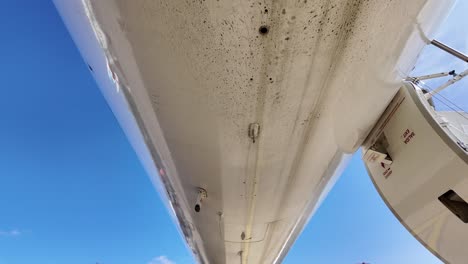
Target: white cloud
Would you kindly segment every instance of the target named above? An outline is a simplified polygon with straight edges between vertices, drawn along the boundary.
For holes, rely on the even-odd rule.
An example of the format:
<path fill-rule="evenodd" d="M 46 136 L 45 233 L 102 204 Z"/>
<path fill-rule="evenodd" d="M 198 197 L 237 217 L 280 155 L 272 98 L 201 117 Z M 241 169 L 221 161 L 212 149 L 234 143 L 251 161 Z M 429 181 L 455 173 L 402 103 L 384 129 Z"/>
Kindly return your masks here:
<path fill-rule="evenodd" d="M 21 235 L 21 232 L 20 231 L 16 229 L 11 229 L 13 230 L 0 230 L 0 237 L 2 236 L 4 237 L 9 236 L 7 237 L 12 237 Z"/>
<path fill-rule="evenodd" d="M 159 256 L 152 259 L 152 260 L 147 263 L 148 264 L 175 264 L 175 262 L 169 259 L 165 256 Z"/>

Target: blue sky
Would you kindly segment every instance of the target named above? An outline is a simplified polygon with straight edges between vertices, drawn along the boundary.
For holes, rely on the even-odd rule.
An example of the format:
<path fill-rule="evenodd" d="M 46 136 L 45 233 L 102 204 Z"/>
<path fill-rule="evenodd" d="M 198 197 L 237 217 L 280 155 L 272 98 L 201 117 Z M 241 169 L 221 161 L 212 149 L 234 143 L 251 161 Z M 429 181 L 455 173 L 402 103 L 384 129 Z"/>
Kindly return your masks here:
<path fill-rule="evenodd" d="M 51 2 L 47 1 L 18 1 L 1 1 L 0 16 L 0 30 L 2 37 L 0 44 L 0 67 L 3 91 L 0 102 L 0 264 L 44 263 L 93 264 L 173 264 L 194 263 L 191 256 L 155 190 L 107 105 Z M 404 229 L 383 203 L 371 183 L 357 154 L 343 175 L 289 253 L 284 263 L 355 263 L 365 261 L 373 263 L 440 263 Z M 444 41 L 467 53 L 466 37 L 455 38 L 449 34 L 442 35 Z M 430 74 L 447 57 L 430 66 L 426 65 L 415 70 Z M 429 51 L 422 55 L 422 61 L 428 60 L 434 51 Z M 466 1 L 462 10 L 468 10 Z M 460 94 L 455 95 L 461 103 Z M 454 63 L 458 67 L 467 66 Z"/>

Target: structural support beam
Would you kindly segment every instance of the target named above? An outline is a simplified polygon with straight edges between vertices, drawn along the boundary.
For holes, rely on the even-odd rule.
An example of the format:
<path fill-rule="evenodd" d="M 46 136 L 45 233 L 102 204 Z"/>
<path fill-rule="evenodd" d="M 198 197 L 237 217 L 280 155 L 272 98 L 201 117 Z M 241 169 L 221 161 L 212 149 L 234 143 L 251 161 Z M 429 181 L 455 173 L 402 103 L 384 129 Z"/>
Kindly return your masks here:
<path fill-rule="evenodd" d="M 468 56 L 440 42 L 436 40 L 432 40 L 431 43 L 431 44 L 448 53 L 466 62 L 468 62 Z"/>

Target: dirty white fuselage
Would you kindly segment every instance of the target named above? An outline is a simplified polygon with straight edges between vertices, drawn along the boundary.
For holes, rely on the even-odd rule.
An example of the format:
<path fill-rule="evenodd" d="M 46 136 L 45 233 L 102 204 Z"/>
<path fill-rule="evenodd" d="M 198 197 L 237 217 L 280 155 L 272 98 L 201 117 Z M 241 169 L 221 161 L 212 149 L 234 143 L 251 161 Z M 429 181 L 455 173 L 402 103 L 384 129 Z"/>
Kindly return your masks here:
<path fill-rule="evenodd" d="M 344 0 L 322 1 L 224 1 L 216 0 L 184 1 L 180 0 L 156 1 L 135 0 L 87 1 L 56 0 L 55 4 L 105 97 L 153 181 L 168 203 L 190 248 L 200 263 L 275 263 L 280 262 L 341 172 L 350 156 L 362 142 L 413 66 L 419 53 L 452 6 L 452 1 L 427 0 L 367 1 Z M 207 191 L 199 213 L 194 210 L 200 187 Z M 258 124 L 258 135 L 254 142 L 248 131 L 250 124 Z"/>

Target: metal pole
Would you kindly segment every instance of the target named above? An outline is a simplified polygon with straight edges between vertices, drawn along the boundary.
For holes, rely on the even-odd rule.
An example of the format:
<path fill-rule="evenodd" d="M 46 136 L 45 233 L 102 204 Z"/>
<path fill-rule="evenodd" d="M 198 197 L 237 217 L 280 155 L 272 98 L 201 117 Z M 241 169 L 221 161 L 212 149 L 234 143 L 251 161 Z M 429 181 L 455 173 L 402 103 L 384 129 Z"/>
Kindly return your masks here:
<path fill-rule="evenodd" d="M 466 70 L 459 74 L 458 74 L 448 81 L 430 92 L 425 94 L 426 99 L 428 99 L 432 98 L 432 96 L 438 93 L 449 86 L 456 82 L 460 81 L 462 79 L 466 76 L 468 76 L 468 70 Z"/>
<path fill-rule="evenodd" d="M 431 44 L 448 53 L 466 62 L 468 62 L 468 56 L 440 42 L 436 40 L 432 40 L 431 43 Z"/>
<path fill-rule="evenodd" d="M 409 81 L 411 81 L 416 82 L 424 80 L 438 78 L 447 76 L 452 75 L 453 75 L 456 73 L 453 71 L 449 72 L 444 72 L 433 74 L 416 77 L 408 77 L 404 80 Z"/>

